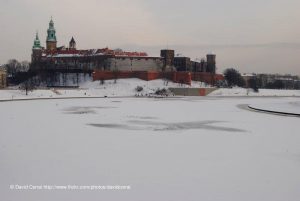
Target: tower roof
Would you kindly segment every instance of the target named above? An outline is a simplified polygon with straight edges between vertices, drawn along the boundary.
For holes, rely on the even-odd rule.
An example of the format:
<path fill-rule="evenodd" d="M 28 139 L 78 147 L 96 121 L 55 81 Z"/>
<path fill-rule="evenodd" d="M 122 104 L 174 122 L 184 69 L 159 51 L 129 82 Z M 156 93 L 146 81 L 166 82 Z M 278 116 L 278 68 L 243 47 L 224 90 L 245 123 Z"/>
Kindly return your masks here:
<path fill-rule="evenodd" d="M 51 15 L 51 19 L 49 23 L 49 27 L 53 27 L 54 29 L 54 24 L 52 16 Z"/>
<path fill-rule="evenodd" d="M 49 23 L 49 27 L 47 31 L 47 41 L 51 42 L 55 42 L 57 41 L 56 36 L 56 31 L 54 27 L 54 23 L 52 17 L 51 18 L 51 19 Z"/>
<path fill-rule="evenodd" d="M 42 48 L 41 45 L 38 34 L 38 32 L 36 32 L 36 36 L 34 42 L 33 49 L 41 49 Z"/>
<path fill-rule="evenodd" d="M 72 36 L 70 43 L 76 43 L 73 37 Z"/>

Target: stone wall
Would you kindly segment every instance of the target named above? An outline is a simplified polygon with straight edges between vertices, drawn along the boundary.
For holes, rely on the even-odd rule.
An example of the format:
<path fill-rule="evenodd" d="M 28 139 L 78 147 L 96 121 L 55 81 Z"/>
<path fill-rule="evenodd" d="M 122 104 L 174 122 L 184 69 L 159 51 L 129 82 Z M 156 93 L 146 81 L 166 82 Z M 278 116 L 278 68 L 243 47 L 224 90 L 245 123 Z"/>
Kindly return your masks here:
<path fill-rule="evenodd" d="M 169 88 L 171 92 L 175 94 L 173 95 L 182 96 L 205 96 L 216 90 L 216 88 Z"/>
<path fill-rule="evenodd" d="M 120 57 L 116 57 L 114 58 L 110 58 L 108 59 L 110 64 L 110 70 L 129 71 L 162 71 L 163 67 L 163 63 L 162 59 L 158 58 L 136 58 Z"/>

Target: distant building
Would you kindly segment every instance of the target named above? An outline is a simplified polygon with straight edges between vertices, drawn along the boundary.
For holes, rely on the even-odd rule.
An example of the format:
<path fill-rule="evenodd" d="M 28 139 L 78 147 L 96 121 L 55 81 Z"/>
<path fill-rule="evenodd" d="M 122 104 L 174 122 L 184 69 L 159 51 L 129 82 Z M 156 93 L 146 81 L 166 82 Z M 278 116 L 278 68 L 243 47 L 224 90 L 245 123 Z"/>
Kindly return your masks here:
<path fill-rule="evenodd" d="M 243 73 L 245 74 L 242 74 L 242 78 L 244 79 L 245 83 L 245 87 L 248 88 L 250 87 L 250 80 L 254 78 L 256 78 L 256 74 L 252 73 L 252 74 Z"/>
<path fill-rule="evenodd" d="M 261 84 L 261 87 L 264 88 L 272 88 L 274 83 L 280 83 L 284 89 L 291 89 L 298 88 L 300 79 L 299 78 L 298 76 L 290 75 L 271 74 L 258 74 L 257 77 Z"/>
<path fill-rule="evenodd" d="M 0 89 L 8 87 L 7 86 L 7 74 L 5 69 L 3 69 L 5 68 L 0 66 Z"/>
<path fill-rule="evenodd" d="M 174 62 L 175 52 L 174 50 L 164 49 L 165 50 L 161 50 L 161 54 L 160 55 L 162 59 L 163 57 L 163 65 L 165 69 L 162 70 L 164 71 L 173 67 L 174 66 Z"/>
<path fill-rule="evenodd" d="M 201 59 L 200 62 L 192 61 L 192 66 L 193 72 L 208 72 L 207 69 L 207 62 L 203 59 Z"/>
<path fill-rule="evenodd" d="M 207 70 L 206 68 L 207 72 L 209 72 L 215 74 L 216 72 L 216 55 L 214 54 L 208 54 L 207 57 L 207 68 L 206 66 Z"/>
<path fill-rule="evenodd" d="M 192 61 L 191 58 L 182 56 L 176 56 L 174 59 L 174 65 L 177 71 L 181 71 L 198 72 L 205 72 L 215 74 L 216 72 L 216 55 L 212 54 L 208 54 L 207 56 L 207 60 L 205 61 L 203 58 L 200 62 L 198 61 Z"/>
<path fill-rule="evenodd" d="M 242 76 L 245 81 L 246 85 L 246 87 L 249 87 L 249 82 L 251 79 L 255 79 L 259 88 L 272 88 L 291 89 L 300 89 L 300 80 L 298 76 L 290 75 L 270 74 L 253 74 L 255 73 L 249 74 L 245 74 L 246 73 L 242 74 Z"/>
<path fill-rule="evenodd" d="M 175 57 L 174 60 L 174 65 L 177 71 L 192 71 L 192 63 L 190 58 L 189 57 L 185 57 L 181 56 L 179 57 Z"/>

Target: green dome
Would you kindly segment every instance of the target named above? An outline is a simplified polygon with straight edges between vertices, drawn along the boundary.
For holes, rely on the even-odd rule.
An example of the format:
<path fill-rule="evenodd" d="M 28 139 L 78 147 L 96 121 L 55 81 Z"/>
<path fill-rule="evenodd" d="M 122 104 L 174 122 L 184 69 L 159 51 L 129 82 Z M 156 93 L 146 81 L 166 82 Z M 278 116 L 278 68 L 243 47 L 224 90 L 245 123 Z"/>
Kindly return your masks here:
<path fill-rule="evenodd" d="M 41 45 L 38 34 L 38 31 L 36 34 L 36 37 L 34 41 L 33 49 L 41 49 L 42 48 Z"/>

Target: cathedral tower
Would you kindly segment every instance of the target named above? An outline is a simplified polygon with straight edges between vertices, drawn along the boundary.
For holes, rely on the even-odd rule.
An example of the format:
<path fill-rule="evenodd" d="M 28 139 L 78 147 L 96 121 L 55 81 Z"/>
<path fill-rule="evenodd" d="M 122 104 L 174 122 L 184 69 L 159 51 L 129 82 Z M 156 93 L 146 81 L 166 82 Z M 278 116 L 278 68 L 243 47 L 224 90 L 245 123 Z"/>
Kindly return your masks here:
<path fill-rule="evenodd" d="M 35 49 L 42 49 L 38 34 L 38 32 L 36 32 L 36 36 L 34 42 L 33 49 L 32 47 L 33 51 Z"/>
<path fill-rule="evenodd" d="M 52 17 L 49 24 L 49 27 L 47 31 L 47 38 L 46 42 L 47 50 L 53 51 L 56 50 L 57 46 L 56 33 L 56 31 L 54 27 L 54 23 L 52 19 Z"/>
<path fill-rule="evenodd" d="M 35 63 L 39 61 L 42 55 L 43 46 L 42 48 L 39 38 L 38 33 L 37 31 L 36 35 L 32 49 L 32 63 Z"/>

